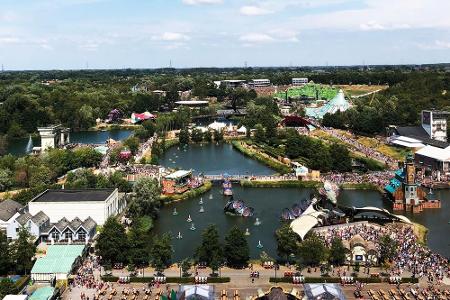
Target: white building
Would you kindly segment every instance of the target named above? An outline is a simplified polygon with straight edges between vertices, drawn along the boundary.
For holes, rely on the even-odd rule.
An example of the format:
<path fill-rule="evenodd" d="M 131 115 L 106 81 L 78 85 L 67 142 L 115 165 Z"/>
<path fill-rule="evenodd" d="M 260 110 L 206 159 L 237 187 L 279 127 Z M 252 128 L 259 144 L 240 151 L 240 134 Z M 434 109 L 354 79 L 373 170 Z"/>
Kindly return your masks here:
<path fill-rule="evenodd" d="M 7 230 L 7 236 L 8 240 L 14 240 L 18 238 L 18 233 L 21 227 L 25 227 L 31 235 L 35 237 L 35 241 L 39 239 L 41 231 L 50 224 L 49 219 L 47 215 L 41 211 L 33 216 L 29 212 L 25 212 L 20 215 L 12 222 L 8 225 Z"/>
<path fill-rule="evenodd" d="M 34 147 L 33 150 L 34 152 L 44 151 L 50 148 L 57 148 L 62 147 L 70 142 L 69 128 L 63 128 L 60 123 L 59 125 L 53 125 L 46 127 L 37 127 L 41 138 L 41 147 Z"/>
<path fill-rule="evenodd" d="M 126 203 L 119 198 L 119 194 L 117 189 L 84 189 L 80 190 L 63 189 L 59 190 L 47 190 L 37 196 L 30 201 L 28 205 L 30 214 L 34 215 L 43 210 L 49 218 L 51 223 L 55 223 L 64 218 L 71 220 L 78 218 L 82 220 L 86 219 L 90 217 L 99 225 L 103 225 L 108 217 L 118 215 L 125 207 Z"/>
<path fill-rule="evenodd" d="M 12 200 L 7 199 L 1 202 L 0 203 L 0 230 L 1 230 L 5 233 L 7 233 L 7 229 L 21 213 L 23 209 L 22 205 Z"/>
<path fill-rule="evenodd" d="M 447 142 L 447 118 L 449 114 L 448 112 L 440 111 L 422 110 L 422 127 L 428 134 L 430 138 L 438 141 Z"/>
<path fill-rule="evenodd" d="M 307 84 L 308 82 L 308 78 L 292 78 L 292 85 L 296 86 L 303 85 Z"/>
<path fill-rule="evenodd" d="M 269 79 L 253 79 L 249 82 L 249 86 L 254 87 L 267 87 L 271 85 L 271 83 Z"/>
<path fill-rule="evenodd" d="M 226 80 L 214 81 L 215 84 L 218 89 L 221 86 L 219 85 L 223 85 L 227 88 L 232 88 L 243 87 L 246 81 L 244 80 L 230 79 L 232 80 Z"/>

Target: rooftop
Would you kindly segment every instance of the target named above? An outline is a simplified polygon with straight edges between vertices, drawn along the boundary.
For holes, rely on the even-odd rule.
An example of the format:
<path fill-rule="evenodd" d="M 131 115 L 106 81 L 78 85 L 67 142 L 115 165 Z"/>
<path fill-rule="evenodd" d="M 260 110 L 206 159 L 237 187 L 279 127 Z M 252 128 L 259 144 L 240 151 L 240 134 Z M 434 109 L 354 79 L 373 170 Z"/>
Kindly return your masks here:
<path fill-rule="evenodd" d="M 49 189 L 40 194 L 30 201 L 33 202 L 69 202 L 104 201 L 114 192 L 114 189 L 61 189 L 59 190 Z"/>
<path fill-rule="evenodd" d="M 167 179 L 176 179 L 185 177 L 191 174 L 193 172 L 189 170 L 179 170 L 165 177 Z"/>
<path fill-rule="evenodd" d="M 1 202 L 0 203 L 0 220 L 5 221 L 7 221 L 13 216 L 20 210 L 24 207 L 20 204 L 12 200 L 8 199 Z"/>

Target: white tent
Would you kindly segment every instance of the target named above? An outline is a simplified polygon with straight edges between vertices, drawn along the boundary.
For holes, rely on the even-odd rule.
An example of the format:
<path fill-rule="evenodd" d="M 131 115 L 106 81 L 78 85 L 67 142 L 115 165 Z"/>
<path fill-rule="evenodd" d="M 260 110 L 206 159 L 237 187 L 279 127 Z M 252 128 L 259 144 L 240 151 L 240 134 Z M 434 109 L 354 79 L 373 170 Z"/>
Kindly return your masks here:
<path fill-rule="evenodd" d="M 214 299 L 214 290 L 212 286 L 206 285 L 184 285 L 186 286 L 182 286 L 182 290 L 185 294 L 185 299 Z"/>
<path fill-rule="evenodd" d="M 219 122 L 215 121 L 207 126 L 209 127 L 207 128 L 214 130 L 219 131 L 223 130 L 226 126 L 226 124 L 222 122 Z"/>
<path fill-rule="evenodd" d="M 304 287 L 305 296 L 304 299 L 330 299 L 345 300 L 346 298 L 342 290 L 338 284 L 324 283 L 319 283 L 317 284 L 305 284 Z"/>
<path fill-rule="evenodd" d="M 307 233 L 314 227 L 319 223 L 319 217 L 325 217 L 326 213 L 318 211 L 313 207 L 317 200 L 314 199 L 310 206 L 297 218 L 291 222 L 290 227 L 295 233 L 299 235 L 302 240 L 303 240 Z"/>
<path fill-rule="evenodd" d="M 231 123 L 230 123 L 227 128 L 227 132 L 233 132 L 234 130 L 234 129 Z"/>
<path fill-rule="evenodd" d="M 245 126 L 241 126 L 241 127 L 237 129 L 237 132 L 241 134 L 247 134 L 247 130 Z"/>

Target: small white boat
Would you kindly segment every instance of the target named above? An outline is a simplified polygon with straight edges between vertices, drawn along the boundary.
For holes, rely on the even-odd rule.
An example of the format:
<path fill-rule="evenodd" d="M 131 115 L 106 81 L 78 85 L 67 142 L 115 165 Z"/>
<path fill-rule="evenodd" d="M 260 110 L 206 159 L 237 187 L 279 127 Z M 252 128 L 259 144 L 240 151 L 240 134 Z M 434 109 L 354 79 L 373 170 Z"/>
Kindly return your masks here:
<path fill-rule="evenodd" d="M 190 229 L 192 231 L 196 230 L 194 223 L 192 223 Z"/>
<path fill-rule="evenodd" d="M 200 205 L 204 204 L 203 203 L 202 196 L 199 202 Z"/>
<path fill-rule="evenodd" d="M 190 222 L 188 223 L 192 222 L 192 219 L 190 215 L 189 215 L 187 219 L 187 222 Z"/>
<path fill-rule="evenodd" d="M 181 232 L 179 232 L 177 237 L 175 238 L 179 239 L 182 239 L 183 238 Z"/>
<path fill-rule="evenodd" d="M 248 228 L 246 228 L 245 235 L 248 236 L 250 235 L 250 232 Z"/>
<path fill-rule="evenodd" d="M 203 207 L 204 206 L 200 206 L 199 212 L 202 213 L 206 212 L 205 211 Z"/>
<path fill-rule="evenodd" d="M 178 215 L 178 213 L 176 209 L 177 208 L 174 208 L 172 214 L 174 216 Z"/>
<path fill-rule="evenodd" d="M 209 199 L 213 199 L 213 195 L 211 193 L 209 196 Z"/>
<path fill-rule="evenodd" d="M 259 226 L 261 223 L 259 219 L 260 218 L 256 218 L 254 225 L 257 226 Z"/>
<path fill-rule="evenodd" d="M 259 249 L 263 248 L 263 246 L 260 240 L 258 242 L 257 248 L 259 248 Z"/>

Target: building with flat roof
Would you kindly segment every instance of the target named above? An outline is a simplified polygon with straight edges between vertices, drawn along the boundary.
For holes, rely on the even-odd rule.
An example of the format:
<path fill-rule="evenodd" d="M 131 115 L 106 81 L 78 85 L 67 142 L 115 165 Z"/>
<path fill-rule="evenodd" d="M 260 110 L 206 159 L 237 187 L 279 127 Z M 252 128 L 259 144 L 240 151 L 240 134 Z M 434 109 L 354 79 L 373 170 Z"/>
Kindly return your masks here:
<path fill-rule="evenodd" d="M 307 84 L 308 82 L 308 78 L 292 78 L 292 85 L 296 86 L 303 85 Z"/>
<path fill-rule="evenodd" d="M 230 79 L 232 80 L 226 80 L 214 81 L 215 84 L 218 89 L 221 85 L 223 85 L 227 88 L 233 88 L 242 87 L 245 85 L 246 81 L 244 80 Z"/>
<path fill-rule="evenodd" d="M 267 87 L 271 85 L 271 83 L 269 79 L 253 79 L 247 84 L 251 87 L 257 88 L 258 87 Z"/>
<path fill-rule="evenodd" d="M 78 218 L 84 220 L 90 217 L 99 225 L 103 225 L 108 217 L 117 215 L 125 208 L 126 204 L 119 197 L 118 189 L 65 189 L 57 190 L 51 189 L 43 192 L 31 200 L 28 205 L 29 214 L 34 215 L 41 211 L 45 212 L 51 223 L 55 223 L 64 218 L 71 220 Z"/>

